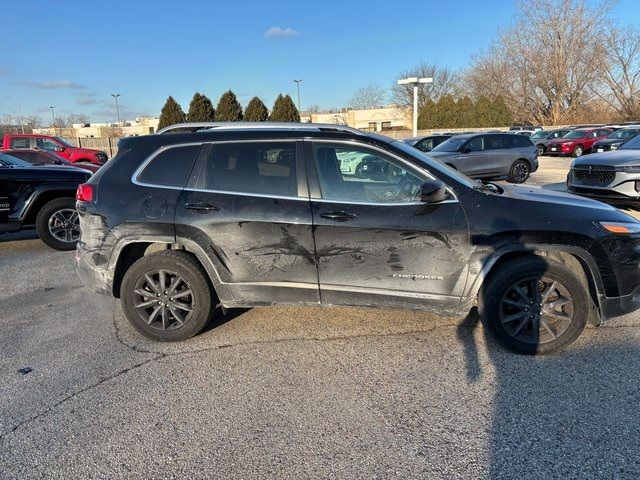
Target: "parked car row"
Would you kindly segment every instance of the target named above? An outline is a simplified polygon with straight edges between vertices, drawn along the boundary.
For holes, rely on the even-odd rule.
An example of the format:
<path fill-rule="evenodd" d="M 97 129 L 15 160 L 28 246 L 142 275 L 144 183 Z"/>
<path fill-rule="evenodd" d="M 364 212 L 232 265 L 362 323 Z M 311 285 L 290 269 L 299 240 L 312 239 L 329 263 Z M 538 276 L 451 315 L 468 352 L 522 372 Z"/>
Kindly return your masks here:
<path fill-rule="evenodd" d="M 32 150 L 40 150 L 54 153 L 72 163 L 91 163 L 99 166 L 104 164 L 109 159 L 105 152 L 99 150 L 77 147 L 56 136 L 36 134 L 22 134 L 12 133 L 3 135 L 2 145 L 1 150 L 19 150 L 23 149 Z"/>

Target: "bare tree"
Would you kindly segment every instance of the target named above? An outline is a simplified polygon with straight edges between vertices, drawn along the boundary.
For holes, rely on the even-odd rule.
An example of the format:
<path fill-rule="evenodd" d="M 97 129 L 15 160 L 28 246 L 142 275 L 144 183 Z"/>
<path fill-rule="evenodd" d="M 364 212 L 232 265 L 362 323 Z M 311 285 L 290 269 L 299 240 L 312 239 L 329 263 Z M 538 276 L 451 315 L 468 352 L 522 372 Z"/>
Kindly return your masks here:
<path fill-rule="evenodd" d="M 604 46 L 605 54 L 602 58 L 601 69 L 603 89 L 596 89 L 596 93 L 614 108 L 623 119 L 640 119 L 640 29 L 636 26 L 619 27 L 615 25 L 610 25 L 606 30 Z"/>
<path fill-rule="evenodd" d="M 475 57 L 465 77 L 468 88 L 475 96 L 501 94 L 510 106 L 515 120 L 548 124 L 562 124 L 574 118 L 592 99 L 591 93 L 598 83 L 599 67 L 602 63 L 604 35 L 610 3 L 596 3 L 586 0 L 537 0 L 534 5 L 520 2 L 518 16 L 513 26 L 500 35 L 489 52 Z"/>
<path fill-rule="evenodd" d="M 369 109 L 378 108 L 384 105 L 388 93 L 380 86 L 376 84 L 370 84 L 357 90 L 349 103 L 349 106 L 355 109 Z"/>
<path fill-rule="evenodd" d="M 89 118 L 87 115 L 81 114 L 71 114 L 67 116 L 65 121 L 67 125 L 78 124 L 84 124 L 89 123 Z"/>
<path fill-rule="evenodd" d="M 450 69 L 433 64 L 423 63 L 411 69 L 401 72 L 395 80 L 410 77 L 428 77 L 433 78 L 433 83 L 421 84 L 418 98 L 420 109 L 427 100 L 437 101 L 441 97 L 445 95 L 456 95 L 458 87 L 458 75 Z M 413 85 L 397 85 L 397 83 L 393 85 L 392 94 L 393 102 L 400 107 L 407 107 L 413 104 Z"/>

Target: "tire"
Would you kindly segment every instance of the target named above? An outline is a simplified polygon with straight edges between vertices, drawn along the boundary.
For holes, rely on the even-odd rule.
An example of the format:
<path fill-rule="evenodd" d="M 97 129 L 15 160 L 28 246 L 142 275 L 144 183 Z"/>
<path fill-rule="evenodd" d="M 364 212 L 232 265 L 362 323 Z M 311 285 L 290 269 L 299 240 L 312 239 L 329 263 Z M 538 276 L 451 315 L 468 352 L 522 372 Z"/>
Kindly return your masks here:
<path fill-rule="evenodd" d="M 576 158 L 581 156 L 584 154 L 584 150 L 582 146 L 579 145 L 575 147 L 572 153 L 572 156 Z"/>
<path fill-rule="evenodd" d="M 519 184 L 526 182 L 529 177 L 531 169 L 529 162 L 522 160 L 517 160 L 511 167 L 508 178 L 508 182 Z"/>
<path fill-rule="evenodd" d="M 80 235 L 78 215 L 75 206 L 75 199 L 68 197 L 64 197 L 48 201 L 40 210 L 36 218 L 36 228 L 39 238 L 47 245 L 52 248 L 57 250 L 66 251 L 75 249 L 77 243 Z"/>
<path fill-rule="evenodd" d="M 544 145 L 540 145 L 542 144 L 536 146 L 537 155 L 540 156 L 544 155 L 545 151 L 545 149 Z"/>
<path fill-rule="evenodd" d="M 166 342 L 183 341 L 199 333 L 210 320 L 217 304 L 217 297 L 204 269 L 190 254 L 181 251 L 168 250 L 145 256 L 135 262 L 126 272 L 123 279 L 120 292 L 121 304 L 126 317 L 133 327 L 144 336 L 157 341 Z M 153 292 L 146 275 L 150 276 L 156 287 L 160 287 L 160 273 L 165 271 L 165 290 L 160 294 Z M 177 298 L 170 296 L 176 277 L 181 277 L 181 282 L 176 283 L 174 294 Z M 149 296 L 144 296 L 136 292 L 149 292 Z M 165 297 L 163 292 L 169 292 Z"/>
<path fill-rule="evenodd" d="M 358 178 L 364 178 L 363 168 L 362 167 L 362 163 L 359 163 L 356 167 L 355 172 L 355 176 Z"/>
<path fill-rule="evenodd" d="M 528 256 L 509 261 L 501 265 L 490 276 L 481 289 L 478 300 L 480 313 L 484 325 L 502 345 L 513 352 L 525 354 L 548 354 L 559 350 L 576 340 L 585 328 L 590 312 L 591 302 L 587 288 L 575 273 L 560 263 L 540 257 Z M 532 303 L 524 299 L 537 296 L 537 300 Z M 548 290 L 547 300 L 543 299 Z M 518 292 L 516 285 L 523 294 Z"/>

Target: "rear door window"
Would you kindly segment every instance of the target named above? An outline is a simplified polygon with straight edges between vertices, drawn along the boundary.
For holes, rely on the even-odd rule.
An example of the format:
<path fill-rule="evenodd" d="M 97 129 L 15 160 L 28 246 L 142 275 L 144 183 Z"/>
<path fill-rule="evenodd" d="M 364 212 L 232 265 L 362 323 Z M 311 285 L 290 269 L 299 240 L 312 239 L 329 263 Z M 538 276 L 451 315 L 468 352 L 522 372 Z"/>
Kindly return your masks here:
<path fill-rule="evenodd" d="M 30 138 L 26 137 L 12 137 L 11 140 L 10 144 L 10 148 L 15 149 L 26 149 L 30 148 Z"/>
<path fill-rule="evenodd" d="M 180 187 L 184 187 L 188 179 L 195 160 L 202 145 L 183 145 L 172 147 L 162 150 L 152 158 L 150 162 L 137 177 L 137 181 L 147 184 L 161 186 Z"/>
<path fill-rule="evenodd" d="M 485 137 L 485 150 L 498 150 L 502 149 L 509 148 L 507 140 L 505 135 L 490 135 Z"/>
<path fill-rule="evenodd" d="M 293 197 L 298 197 L 296 159 L 296 143 L 279 141 L 273 142 L 263 142 L 233 143 L 211 143 L 208 155 L 200 161 L 193 173 L 189 182 L 190 188 L 233 193 Z"/>

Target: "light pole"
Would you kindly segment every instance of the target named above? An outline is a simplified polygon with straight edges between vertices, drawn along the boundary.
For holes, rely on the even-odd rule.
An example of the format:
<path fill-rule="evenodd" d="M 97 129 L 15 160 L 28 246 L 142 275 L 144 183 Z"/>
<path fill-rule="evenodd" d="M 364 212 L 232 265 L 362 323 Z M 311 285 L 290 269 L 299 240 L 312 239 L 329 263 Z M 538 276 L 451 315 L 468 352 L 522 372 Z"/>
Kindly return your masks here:
<path fill-rule="evenodd" d="M 413 137 L 417 136 L 418 105 L 418 86 L 421 84 L 432 83 L 434 78 L 428 77 L 409 77 L 407 78 L 398 80 L 397 83 L 399 85 L 413 85 L 413 116 L 412 120 L 413 130 Z"/>
<path fill-rule="evenodd" d="M 302 79 L 294 80 L 294 81 L 297 85 L 297 95 L 298 105 L 298 109 L 299 113 L 301 111 L 300 94 L 300 84 L 302 81 Z"/>
<path fill-rule="evenodd" d="M 55 116 L 54 111 L 55 107 L 53 106 L 48 107 L 51 109 L 52 114 L 52 118 L 53 122 L 52 121 L 52 126 L 55 130 Z"/>
<path fill-rule="evenodd" d="M 115 100 L 116 109 L 117 113 L 117 121 L 119 127 L 120 125 L 120 117 L 119 112 L 118 97 L 120 97 L 122 95 L 118 93 L 114 93 L 116 94 L 111 94 L 112 98 L 113 96 Z"/>

